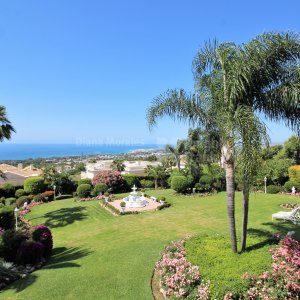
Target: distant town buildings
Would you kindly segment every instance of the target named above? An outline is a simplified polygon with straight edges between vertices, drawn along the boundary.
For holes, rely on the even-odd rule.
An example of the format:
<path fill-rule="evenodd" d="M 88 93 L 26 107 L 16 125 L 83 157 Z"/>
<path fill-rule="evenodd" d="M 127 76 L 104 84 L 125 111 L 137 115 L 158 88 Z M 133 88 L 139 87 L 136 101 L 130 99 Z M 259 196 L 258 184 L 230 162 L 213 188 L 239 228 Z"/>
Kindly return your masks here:
<path fill-rule="evenodd" d="M 11 183 L 15 185 L 23 185 L 25 179 L 30 177 L 43 175 L 42 174 L 42 170 L 36 168 L 32 165 L 28 166 L 24 168 L 22 164 L 18 164 L 18 166 L 13 166 L 6 164 L 0 164 L 0 170 L 5 176 L 5 180 L 4 178 L 0 178 L 0 185 L 5 183 L 7 182 Z"/>
<path fill-rule="evenodd" d="M 145 168 L 149 165 L 153 166 L 157 166 L 161 164 L 160 162 L 156 162 L 144 161 L 138 160 L 140 161 L 124 161 L 123 163 L 125 167 L 125 170 L 121 173 L 124 174 L 132 174 L 136 175 L 141 176 L 145 175 Z M 101 160 L 94 163 L 90 163 L 86 164 L 86 171 L 82 172 L 81 173 L 81 177 L 82 179 L 87 178 L 93 179 L 94 175 L 101 171 L 113 170 L 112 169 L 112 164 L 113 160 Z"/>

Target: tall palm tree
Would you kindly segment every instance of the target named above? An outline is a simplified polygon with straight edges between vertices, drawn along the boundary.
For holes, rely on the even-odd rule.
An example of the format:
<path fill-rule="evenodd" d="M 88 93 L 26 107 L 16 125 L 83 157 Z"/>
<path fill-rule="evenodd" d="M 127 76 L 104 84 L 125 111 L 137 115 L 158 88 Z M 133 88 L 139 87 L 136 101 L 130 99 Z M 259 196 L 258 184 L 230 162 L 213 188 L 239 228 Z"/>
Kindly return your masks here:
<path fill-rule="evenodd" d="M 237 252 L 235 217 L 235 195 L 234 180 L 236 156 L 235 152 L 238 148 L 244 158 L 243 201 L 242 251 L 245 250 L 251 176 L 255 172 L 261 146 L 263 142 L 268 140 L 265 126 L 257 114 L 263 115 L 273 121 L 284 121 L 287 126 L 300 132 L 300 73 L 299 68 L 300 50 L 299 35 L 292 33 L 266 33 L 255 38 L 248 43 L 240 47 L 232 43 L 219 44 L 215 41 L 206 43 L 204 47 L 198 52 L 193 62 L 196 85 L 196 90 L 194 94 L 189 94 L 182 90 L 169 90 L 155 99 L 148 111 L 148 124 L 155 125 L 157 118 L 166 115 L 189 121 L 210 131 L 218 132 L 220 139 L 221 160 L 226 172 L 227 209 L 230 231 L 231 247 L 233 252 Z"/>
<path fill-rule="evenodd" d="M 176 162 L 177 167 L 179 172 L 180 172 L 181 164 L 180 159 L 181 155 L 185 153 L 185 141 L 183 140 L 178 140 L 177 143 L 176 147 L 174 147 L 170 145 L 166 145 L 165 147 L 166 151 L 172 153 L 174 155 Z"/>
<path fill-rule="evenodd" d="M 15 130 L 11 123 L 7 118 L 6 113 L 6 109 L 4 106 L 0 105 L 0 139 L 1 143 L 4 139 L 8 139 L 8 141 L 11 137 L 11 134 L 16 131 Z"/>

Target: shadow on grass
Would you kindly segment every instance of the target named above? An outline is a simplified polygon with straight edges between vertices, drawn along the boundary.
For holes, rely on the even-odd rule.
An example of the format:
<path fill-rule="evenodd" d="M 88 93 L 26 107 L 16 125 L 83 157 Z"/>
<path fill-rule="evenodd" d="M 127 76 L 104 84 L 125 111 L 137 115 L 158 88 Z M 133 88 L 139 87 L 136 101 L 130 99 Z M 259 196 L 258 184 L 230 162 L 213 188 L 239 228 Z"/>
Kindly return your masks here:
<path fill-rule="evenodd" d="M 59 247 L 54 249 L 53 248 L 53 253 L 51 257 L 47 263 L 40 270 L 50 269 L 69 268 L 77 268 L 81 266 L 81 265 L 72 261 L 79 259 L 92 253 L 92 251 L 86 249 L 82 249 L 77 247 L 65 248 L 67 247 Z M 31 273 L 25 278 L 16 281 L 11 284 L 7 287 L 7 290 L 15 290 L 16 292 L 20 292 L 25 289 L 36 281 L 38 277 L 33 273 Z"/>
<path fill-rule="evenodd" d="M 76 263 L 72 262 L 72 261 L 88 255 L 92 253 L 92 251 L 86 249 L 82 249 L 77 247 L 68 248 L 64 247 L 60 247 L 53 249 L 53 253 L 50 259 L 47 263 L 43 268 L 44 269 L 55 269 L 67 267 L 80 267 L 80 265 Z"/>
<path fill-rule="evenodd" d="M 295 235 L 298 241 L 300 237 L 299 226 L 291 223 L 289 222 L 277 221 L 275 222 L 268 222 L 262 223 L 262 225 L 270 227 L 272 229 L 268 230 L 250 228 L 246 231 L 248 232 L 249 236 L 258 237 L 262 238 L 262 241 L 254 245 L 250 246 L 246 248 L 246 251 L 249 251 L 261 248 L 267 245 L 273 245 L 278 244 L 278 238 L 275 237 L 275 232 L 277 235 L 277 233 L 281 236 L 285 236 L 288 232 L 289 231 L 295 231 Z"/>
<path fill-rule="evenodd" d="M 46 220 L 43 223 L 43 224 L 52 228 L 56 228 L 65 226 L 74 223 L 75 221 L 79 221 L 82 220 L 87 217 L 86 208 L 82 206 L 78 206 L 78 207 L 67 208 L 63 208 L 53 211 L 47 213 L 43 216 Z M 34 219 L 35 218 L 31 219 L 30 220 L 30 221 Z"/>

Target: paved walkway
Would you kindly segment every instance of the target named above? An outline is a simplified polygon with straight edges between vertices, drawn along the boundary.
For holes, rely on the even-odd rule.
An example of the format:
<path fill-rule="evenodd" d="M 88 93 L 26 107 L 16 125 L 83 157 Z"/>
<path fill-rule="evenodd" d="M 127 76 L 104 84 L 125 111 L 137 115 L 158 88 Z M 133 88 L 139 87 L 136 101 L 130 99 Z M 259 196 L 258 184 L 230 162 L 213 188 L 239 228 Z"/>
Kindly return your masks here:
<path fill-rule="evenodd" d="M 146 198 L 148 205 L 144 207 L 140 208 L 125 208 L 125 212 L 128 211 L 136 211 L 140 212 L 141 211 L 156 210 L 160 203 L 152 200 L 148 198 Z M 113 206 L 120 211 L 121 211 L 120 203 L 124 200 L 120 199 L 118 200 L 114 200 L 113 202 L 109 202 L 109 204 Z"/>

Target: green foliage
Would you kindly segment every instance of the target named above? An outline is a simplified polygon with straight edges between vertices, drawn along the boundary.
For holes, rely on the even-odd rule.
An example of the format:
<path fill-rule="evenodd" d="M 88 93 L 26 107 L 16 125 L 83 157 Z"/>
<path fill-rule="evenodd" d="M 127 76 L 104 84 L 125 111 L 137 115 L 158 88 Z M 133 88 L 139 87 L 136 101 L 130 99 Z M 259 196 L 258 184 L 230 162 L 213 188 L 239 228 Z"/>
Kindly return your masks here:
<path fill-rule="evenodd" d="M 171 182 L 171 188 L 174 190 L 179 193 L 183 193 L 186 192 L 189 187 L 189 183 L 186 177 L 184 176 L 173 176 Z"/>
<path fill-rule="evenodd" d="M 262 167 L 257 176 L 257 178 L 262 180 L 266 176 L 268 180 L 268 182 L 275 184 L 283 185 L 288 179 L 289 174 L 288 173 L 288 168 L 293 164 L 293 160 L 291 159 L 275 159 L 273 160 L 268 160 L 263 163 Z"/>
<path fill-rule="evenodd" d="M 300 164 L 300 138 L 294 135 L 284 142 L 283 148 L 278 154 L 276 158 L 288 158 L 293 160 L 297 163 Z"/>
<path fill-rule="evenodd" d="M 289 181 L 287 181 L 284 185 L 284 191 L 291 193 L 292 189 L 292 187 L 296 187 L 294 188 L 298 191 L 300 191 L 300 182 L 295 181 L 291 180 Z"/>
<path fill-rule="evenodd" d="M 91 185 L 92 183 L 91 184 L 91 179 L 89 178 L 83 178 L 85 179 L 80 179 L 78 182 L 78 186 L 82 185 L 83 184 L 87 184 Z"/>
<path fill-rule="evenodd" d="M 44 178 L 42 177 L 33 177 L 25 179 L 24 184 L 24 189 L 26 193 L 36 195 L 39 193 L 43 192 L 45 187 L 44 182 Z"/>
<path fill-rule="evenodd" d="M 15 192 L 15 186 L 10 183 L 6 182 L 8 183 L 6 183 L 0 188 L 3 190 L 5 198 L 6 197 L 13 197 Z"/>
<path fill-rule="evenodd" d="M 212 176 L 208 175 L 209 174 L 205 174 L 201 176 L 199 182 L 202 184 L 212 185 L 213 181 L 213 180 Z"/>
<path fill-rule="evenodd" d="M 102 194 L 104 193 L 108 190 L 108 186 L 106 184 L 102 183 L 97 183 L 99 184 L 96 184 L 93 190 L 93 194 L 94 196 L 98 196 L 101 192 Z"/>
<path fill-rule="evenodd" d="M 244 273 L 248 272 L 255 275 L 260 275 L 265 271 L 271 269 L 271 253 L 269 252 L 270 246 L 275 242 L 272 238 L 268 238 L 249 236 L 247 240 L 250 247 L 254 249 L 237 255 L 232 253 L 228 239 L 218 235 L 214 235 L 212 236 L 201 236 L 195 237 L 187 241 L 185 245 L 188 260 L 193 264 L 199 266 L 202 278 L 211 281 L 210 292 L 211 290 L 211 299 L 223 299 L 224 295 L 229 291 L 241 293 L 247 289 L 247 282 L 241 278 Z M 262 247 L 256 247 L 254 246 L 262 244 Z"/>
<path fill-rule="evenodd" d="M 129 190 L 133 187 L 134 184 L 136 187 L 140 187 L 140 182 L 137 176 L 136 176 L 132 174 L 126 174 L 122 175 L 125 181 L 126 189 Z"/>
<path fill-rule="evenodd" d="M 293 165 L 288 168 L 288 172 L 290 180 L 294 180 L 295 181 L 300 182 L 300 165 Z"/>
<path fill-rule="evenodd" d="M 26 201 L 28 205 L 31 201 L 30 197 L 29 197 L 25 195 L 20 197 L 15 201 L 17 202 L 15 202 L 17 207 L 22 207 Z"/>
<path fill-rule="evenodd" d="M 117 160 L 113 160 L 112 165 L 112 169 L 121 172 L 125 170 L 124 160 L 120 159 L 115 159 Z"/>
<path fill-rule="evenodd" d="M 17 189 L 15 192 L 15 197 L 18 198 L 27 194 L 26 193 L 24 190 L 24 189 Z"/>
<path fill-rule="evenodd" d="M 262 150 L 262 159 L 265 160 L 269 160 L 274 158 L 283 148 L 283 146 L 281 145 L 276 145 L 268 147 L 267 147 Z"/>
<path fill-rule="evenodd" d="M 89 197 L 91 193 L 92 187 L 90 184 L 83 184 L 79 185 L 76 191 L 76 192 L 80 198 L 84 198 Z"/>
<path fill-rule="evenodd" d="M 13 230 L 6 230 L 2 235 L 2 241 L 0 249 L 0 256 L 4 258 L 6 262 L 14 262 L 16 261 L 16 257 L 21 244 L 27 239 L 27 237 L 24 233 L 20 232 L 16 232 Z"/>
<path fill-rule="evenodd" d="M 80 172 L 82 172 L 86 170 L 85 167 L 84 163 L 80 162 L 81 163 L 77 163 L 75 167 L 75 172 L 76 174 L 80 174 Z"/>
<path fill-rule="evenodd" d="M 270 194 L 276 194 L 280 192 L 281 190 L 282 189 L 278 186 L 274 185 L 268 185 L 266 191 L 267 189 L 267 193 Z"/>
<path fill-rule="evenodd" d="M 0 227 L 6 230 L 13 228 L 13 227 L 15 223 L 14 212 L 14 208 L 12 207 L 8 207 L 4 206 L 6 207 L 0 208 Z"/>
<path fill-rule="evenodd" d="M 154 186 L 154 182 L 153 180 L 141 179 L 140 182 L 141 187 L 146 188 L 153 188 Z"/>
<path fill-rule="evenodd" d="M 5 201 L 5 205 L 8 206 L 15 204 L 16 200 L 16 198 L 12 197 L 8 198 L 6 198 Z"/>

